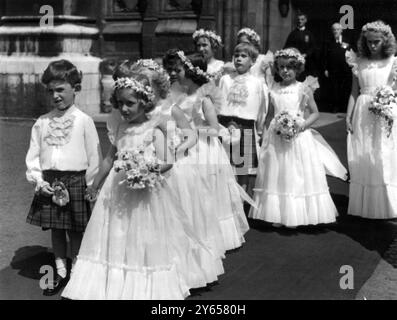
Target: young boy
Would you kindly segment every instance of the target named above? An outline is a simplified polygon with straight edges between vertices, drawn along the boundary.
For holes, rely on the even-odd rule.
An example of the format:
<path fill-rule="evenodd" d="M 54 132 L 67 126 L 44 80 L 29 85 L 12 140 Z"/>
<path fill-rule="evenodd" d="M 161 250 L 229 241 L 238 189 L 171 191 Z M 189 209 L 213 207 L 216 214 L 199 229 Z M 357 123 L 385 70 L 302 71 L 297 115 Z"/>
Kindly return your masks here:
<path fill-rule="evenodd" d="M 33 225 L 40 226 L 44 230 L 52 230 L 52 244 L 57 272 L 52 286 L 45 288 L 43 294 L 47 296 L 55 295 L 67 283 L 68 275 L 66 264 L 67 241 L 65 235 L 69 237 L 73 262 L 78 253 L 84 231 L 91 214 L 89 202 L 85 200 L 85 191 L 88 185 L 92 184 L 94 177 L 98 170 L 101 157 L 99 138 L 93 121 L 90 117 L 78 109 L 74 103 L 76 94 L 81 90 L 82 75 L 72 63 L 66 60 L 59 60 L 49 64 L 42 77 L 42 82 L 46 87 L 54 110 L 38 118 L 32 129 L 30 145 L 26 158 L 27 171 L 26 176 L 28 181 L 36 186 L 34 199 L 27 218 L 27 222 Z"/>
<path fill-rule="evenodd" d="M 239 184 L 251 195 L 255 180 L 256 171 L 258 164 L 257 151 L 259 147 L 259 137 L 262 133 L 263 126 L 266 115 L 268 99 L 268 90 L 266 85 L 257 77 L 251 74 L 250 69 L 254 65 L 259 53 L 255 46 L 249 43 L 244 42 L 237 45 L 234 52 L 234 63 L 236 72 L 223 76 L 220 82 L 220 88 L 223 94 L 224 102 L 218 117 L 220 124 L 231 130 L 240 130 L 241 136 L 240 143 L 229 147 L 231 162 L 235 168 Z"/>

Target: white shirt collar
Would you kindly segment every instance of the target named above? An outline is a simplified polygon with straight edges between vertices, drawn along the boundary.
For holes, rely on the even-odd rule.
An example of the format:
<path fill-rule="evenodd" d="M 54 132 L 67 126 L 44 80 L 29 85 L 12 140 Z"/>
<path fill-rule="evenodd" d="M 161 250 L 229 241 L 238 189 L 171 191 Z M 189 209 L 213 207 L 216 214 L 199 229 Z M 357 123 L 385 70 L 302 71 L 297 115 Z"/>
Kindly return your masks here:
<path fill-rule="evenodd" d="M 298 27 L 298 30 L 301 31 L 305 31 L 306 30 L 306 26 L 302 27 Z"/>

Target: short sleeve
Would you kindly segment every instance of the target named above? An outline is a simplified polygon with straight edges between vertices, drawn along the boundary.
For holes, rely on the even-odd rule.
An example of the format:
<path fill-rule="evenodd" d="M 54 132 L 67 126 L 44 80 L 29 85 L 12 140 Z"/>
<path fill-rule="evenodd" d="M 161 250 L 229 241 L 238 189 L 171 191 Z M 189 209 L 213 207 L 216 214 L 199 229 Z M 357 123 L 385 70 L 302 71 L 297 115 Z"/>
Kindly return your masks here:
<path fill-rule="evenodd" d="M 122 117 L 117 109 L 113 109 L 111 113 L 109 115 L 107 121 L 108 138 L 113 146 L 116 146 L 117 142 L 117 137 L 118 129 L 122 121 Z"/>
<path fill-rule="evenodd" d="M 313 97 L 314 93 L 313 89 L 309 86 L 305 85 L 307 84 L 302 83 L 302 88 L 300 93 L 301 95 L 301 101 L 300 106 L 303 111 L 307 106 L 310 99 L 314 99 Z"/>

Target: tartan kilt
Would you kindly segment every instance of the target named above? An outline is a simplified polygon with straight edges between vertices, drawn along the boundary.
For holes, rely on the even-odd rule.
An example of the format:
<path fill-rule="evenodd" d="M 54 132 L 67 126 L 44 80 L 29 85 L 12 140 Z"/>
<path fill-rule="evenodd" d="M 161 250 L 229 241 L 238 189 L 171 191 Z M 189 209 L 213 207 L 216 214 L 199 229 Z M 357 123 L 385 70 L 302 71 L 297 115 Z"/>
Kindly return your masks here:
<path fill-rule="evenodd" d="M 26 221 L 30 224 L 42 227 L 43 230 L 55 229 L 72 231 L 77 232 L 84 232 L 89 220 L 91 213 L 90 203 L 84 199 L 86 187 L 85 171 L 79 172 L 43 171 L 43 180 L 51 184 L 57 180 L 64 184 L 69 193 L 70 201 L 66 206 L 60 207 L 52 202 L 52 197 L 46 197 L 40 194 L 36 194 L 34 198 Z"/>
<path fill-rule="evenodd" d="M 220 124 L 227 128 L 231 125 L 236 125 L 241 131 L 241 137 L 240 144 L 236 146 L 222 144 L 224 145 L 229 156 L 230 156 L 231 164 L 235 169 L 237 175 L 256 175 L 256 171 L 258 167 L 257 140 L 255 126 L 255 121 L 253 120 L 242 119 L 237 117 L 225 116 L 218 115 L 218 120 Z M 239 157 L 235 158 L 236 152 L 239 153 Z"/>

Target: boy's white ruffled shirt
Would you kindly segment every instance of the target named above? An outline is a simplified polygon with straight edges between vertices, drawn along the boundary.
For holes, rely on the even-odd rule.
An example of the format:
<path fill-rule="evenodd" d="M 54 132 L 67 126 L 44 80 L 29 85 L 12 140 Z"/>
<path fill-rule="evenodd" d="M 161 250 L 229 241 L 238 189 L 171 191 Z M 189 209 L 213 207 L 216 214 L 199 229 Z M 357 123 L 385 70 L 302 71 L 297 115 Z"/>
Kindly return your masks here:
<path fill-rule="evenodd" d="M 32 128 L 30 145 L 26 158 L 26 162 L 27 170 L 26 174 L 27 180 L 38 188 L 44 185 L 43 175 L 43 171 L 49 170 L 62 171 L 86 171 L 86 179 L 87 185 L 91 185 L 95 176 L 98 171 L 102 157 L 99 139 L 94 122 L 89 116 L 81 111 L 74 105 L 61 117 L 57 117 L 54 111 L 40 117 L 36 122 Z"/>

